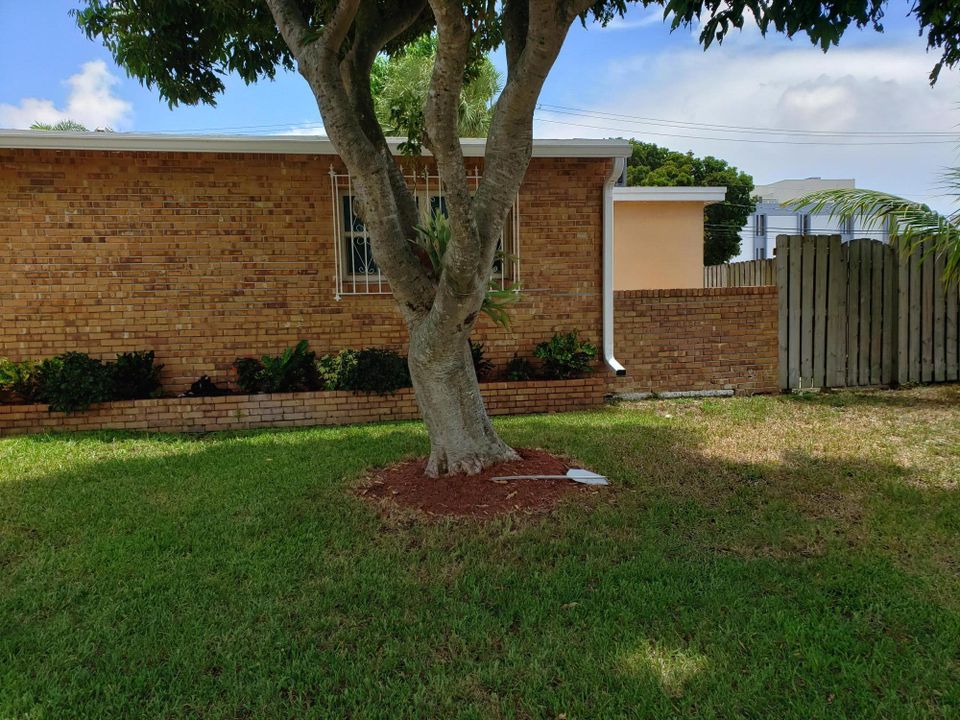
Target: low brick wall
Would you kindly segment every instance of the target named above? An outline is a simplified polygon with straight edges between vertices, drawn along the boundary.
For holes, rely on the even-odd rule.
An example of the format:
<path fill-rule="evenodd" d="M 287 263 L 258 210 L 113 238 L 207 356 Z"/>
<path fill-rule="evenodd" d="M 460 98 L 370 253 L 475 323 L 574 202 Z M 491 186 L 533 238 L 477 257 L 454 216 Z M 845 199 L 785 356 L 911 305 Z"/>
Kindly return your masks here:
<path fill-rule="evenodd" d="M 169 398 L 111 402 L 93 406 L 88 411 L 69 415 L 48 410 L 47 405 L 0 405 L 0 436 L 60 431 L 110 429 L 173 432 L 201 432 L 271 427 L 333 425 L 419 418 L 419 413 L 412 389 L 405 389 L 388 396 L 357 394 L 345 391 L 292 393 L 193 398 Z M 589 378 L 560 381 L 498 382 L 481 384 L 481 391 L 489 413 L 495 415 L 561 412 L 594 408 L 603 403 L 606 390 L 606 377 L 600 373 Z"/>
<path fill-rule="evenodd" d="M 745 394 L 778 392 L 778 299 L 776 286 L 699 289 L 619 291 L 615 294 L 616 357 L 626 367 L 627 375 L 610 381 L 610 392 L 652 392 L 730 390 Z"/>

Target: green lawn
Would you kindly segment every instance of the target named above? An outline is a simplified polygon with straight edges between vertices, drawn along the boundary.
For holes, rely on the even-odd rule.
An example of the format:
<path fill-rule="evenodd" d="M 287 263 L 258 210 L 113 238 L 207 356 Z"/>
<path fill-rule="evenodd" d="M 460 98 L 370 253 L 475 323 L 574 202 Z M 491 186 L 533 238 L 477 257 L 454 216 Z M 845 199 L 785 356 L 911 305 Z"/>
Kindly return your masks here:
<path fill-rule="evenodd" d="M 590 413 L 503 419 L 496 424 L 511 444 L 562 451 L 613 477 L 614 487 L 594 500 L 570 500 L 548 516 L 423 523 L 405 512 L 384 518 L 349 491 L 366 468 L 426 452 L 425 434 L 417 423 L 186 437 L 109 433 L 0 440 L 0 718 L 441 718 L 730 718 L 959 717 L 960 700 L 960 389 L 947 387 L 897 392 L 637 403 Z"/>

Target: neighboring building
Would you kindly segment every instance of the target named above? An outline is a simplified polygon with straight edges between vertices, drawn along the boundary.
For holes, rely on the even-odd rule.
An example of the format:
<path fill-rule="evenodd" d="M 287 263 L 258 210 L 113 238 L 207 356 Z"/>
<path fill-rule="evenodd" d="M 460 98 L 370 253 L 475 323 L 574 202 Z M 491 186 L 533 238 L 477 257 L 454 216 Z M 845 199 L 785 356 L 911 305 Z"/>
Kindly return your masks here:
<path fill-rule="evenodd" d="M 370 255 L 369 237 L 353 203 L 352 181 L 328 140 L 314 137 L 230 137 L 0 131 L 0 340 L 0 355 L 14 360 L 45 357 L 75 349 L 104 359 L 126 350 L 155 350 L 167 390 L 180 393 L 202 374 L 225 380 L 236 357 L 277 353 L 305 338 L 319 354 L 378 345 L 404 350 L 407 334 L 388 287 Z M 515 354 L 529 357 L 536 345 L 558 331 L 578 330 L 584 338 L 602 345 L 608 367 L 620 370 L 613 356 L 613 186 L 631 149 L 620 140 L 536 140 L 530 165 L 503 235 L 508 261 L 496 270 L 503 283 L 523 286 L 508 331 L 483 321 L 478 328 L 489 359 L 503 364 Z M 422 206 L 444 207 L 432 158 L 398 158 Z M 482 173 L 484 141 L 463 140 L 465 162 L 474 178 Z"/>
<path fill-rule="evenodd" d="M 756 209 L 741 232 L 741 252 L 730 262 L 769 258 L 773 257 L 777 235 L 818 234 L 840 234 L 844 242 L 857 238 L 870 238 L 887 241 L 889 236 L 885 229 L 876 227 L 867 227 L 857 218 L 844 222 L 830 217 L 829 207 L 815 214 L 802 210 L 795 210 L 782 206 L 787 202 L 811 193 L 825 190 L 855 188 L 855 179 L 825 179 L 813 177 L 804 179 L 788 179 L 764 185 L 756 185 L 754 195 L 757 199 Z"/>
<path fill-rule="evenodd" d="M 615 249 L 614 286 L 616 290 L 702 288 L 704 283 L 704 206 L 725 200 L 726 187 L 631 187 L 613 188 Z"/>

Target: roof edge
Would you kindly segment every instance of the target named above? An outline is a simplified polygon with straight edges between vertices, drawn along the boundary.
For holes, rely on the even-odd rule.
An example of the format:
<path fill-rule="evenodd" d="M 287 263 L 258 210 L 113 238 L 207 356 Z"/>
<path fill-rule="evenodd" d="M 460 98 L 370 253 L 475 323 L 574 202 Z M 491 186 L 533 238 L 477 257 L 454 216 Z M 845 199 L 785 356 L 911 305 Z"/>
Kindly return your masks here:
<path fill-rule="evenodd" d="M 276 154 L 337 155 L 332 143 L 326 136 L 299 136 L 198 135 L 95 132 L 88 133 L 24 130 L 0 130 L 0 149 L 39 149 L 174 152 Z M 631 150 L 628 142 L 620 140 L 576 139 L 539 139 L 533 141 L 533 157 L 607 158 L 628 156 Z M 483 138 L 466 138 L 461 140 L 465 157 L 484 157 L 486 142 Z M 400 155 L 398 147 L 404 140 L 400 138 L 387 138 L 393 154 Z"/>

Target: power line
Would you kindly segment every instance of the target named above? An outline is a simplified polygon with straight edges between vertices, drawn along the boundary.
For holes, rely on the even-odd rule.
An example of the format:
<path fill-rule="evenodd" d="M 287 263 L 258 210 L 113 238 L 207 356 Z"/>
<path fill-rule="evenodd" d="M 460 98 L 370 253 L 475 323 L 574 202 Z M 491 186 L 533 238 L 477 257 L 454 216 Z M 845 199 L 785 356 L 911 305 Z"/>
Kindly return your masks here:
<path fill-rule="evenodd" d="M 778 135 L 822 136 L 835 137 L 853 136 L 858 137 L 943 137 L 956 140 L 959 133 L 948 131 L 840 131 L 785 129 L 763 127 L 728 125 L 637 116 L 541 103 L 536 107 L 551 112 L 590 117 L 598 119 L 625 120 L 669 127 L 735 133 L 764 133 Z"/>
<path fill-rule="evenodd" d="M 861 142 L 830 142 L 808 141 L 778 140 L 767 140 L 755 138 L 734 138 L 657 132 L 634 128 L 630 129 L 570 122 L 539 117 L 535 115 L 535 119 L 547 123 L 615 132 L 622 132 L 626 131 L 647 136 L 671 137 L 689 139 L 728 142 L 737 142 L 755 144 L 781 145 L 832 146 L 836 147 L 849 146 L 866 146 L 871 147 L 893 145 L 933 145 L 951 143 L 955 144 L 956 140 L 879 141 Z"/>

